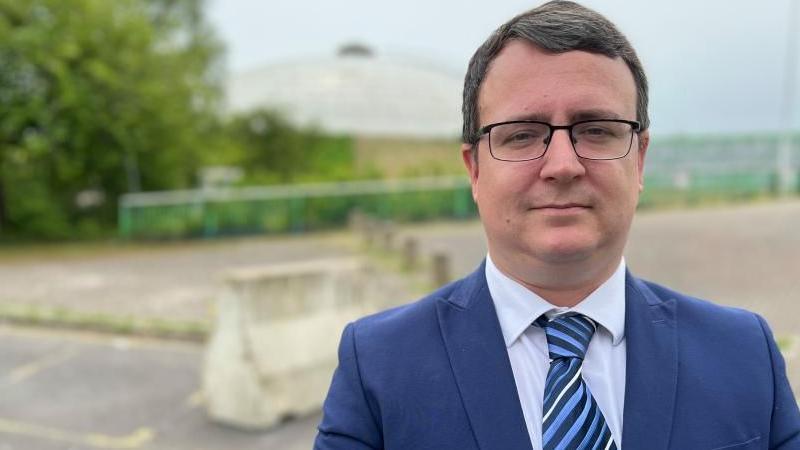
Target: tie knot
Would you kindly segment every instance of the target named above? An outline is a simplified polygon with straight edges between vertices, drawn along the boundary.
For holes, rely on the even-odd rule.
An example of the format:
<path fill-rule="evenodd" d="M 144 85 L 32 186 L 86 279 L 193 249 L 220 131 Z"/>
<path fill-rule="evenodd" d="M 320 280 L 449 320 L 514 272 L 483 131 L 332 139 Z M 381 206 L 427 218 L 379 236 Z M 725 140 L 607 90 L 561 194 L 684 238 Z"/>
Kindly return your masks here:
<path fill-rule="evenodd" d="M 591 319 L 582 315 L 563 315 L 550 320 L 544 315 L 535 320 L 537 324 L 544 329 L 546 334 L 549 354 L 550 359 L 569 358 L 576 358 L 583 359 L 591 339 L 596 329 L 596 323 Z"/>

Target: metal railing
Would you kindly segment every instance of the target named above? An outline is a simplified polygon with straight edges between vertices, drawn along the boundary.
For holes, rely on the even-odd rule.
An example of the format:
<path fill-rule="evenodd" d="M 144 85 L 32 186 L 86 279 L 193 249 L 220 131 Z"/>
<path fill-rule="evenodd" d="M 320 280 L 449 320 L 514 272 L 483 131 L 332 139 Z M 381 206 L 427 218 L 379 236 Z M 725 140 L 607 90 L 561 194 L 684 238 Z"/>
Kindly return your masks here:
<path fill-rule="evenodd" d="M 350 211 L 356 209 L 373 216 L 403 222 L 436 219 L 468 218 L 477 216 L 477 209 L 472 200 L 469 183 L 466 175 L 392 180 L 357 181 L 276 186 L 189 190 L 127 194 L 120 198 L 118 223 L 121 236 L 128 238 L 164 238 L 209 237 L 238 234 L 299 232 L 335 228 L 345 225 Z M 655 142 L 647 153 L 645 187 L 639 206 L 644 208 L 666 204 L 690 204 L 708 200 L 727 200 L 772 195 L 780 191 L 782 169 L 775 164 L 778 141 L 773 138 L 749 138 L 737 140 L 725 137 L 717 139 Z M 796 173 L 800 162 L 800 145 L 795 145 L 792 170 Z M 795 182 L 794 192 L 799 191 Z"/>
<path fill-rule="evenodd" d="M 230 234 L 296 232 L 332 228 L 344 225 L 351 210 L 356 209 L 379 217 L 407 221 L 423 220 L 437 218 L 462 218 L 473 217 L 475 212 L 468 181 L 465 177 L 427 177 L 412 179 L 305 184 L 281 186 L 189 190 L 125 194 L 119 200 L 119 229 L 121 236 L 128 238 L 210 237 Z"/>

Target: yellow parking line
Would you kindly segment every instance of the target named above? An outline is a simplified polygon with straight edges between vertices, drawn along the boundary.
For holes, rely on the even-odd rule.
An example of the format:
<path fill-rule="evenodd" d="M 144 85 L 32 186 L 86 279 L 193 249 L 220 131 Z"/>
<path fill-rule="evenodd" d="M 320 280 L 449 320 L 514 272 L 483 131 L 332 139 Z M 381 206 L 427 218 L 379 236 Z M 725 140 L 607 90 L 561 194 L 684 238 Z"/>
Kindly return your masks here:
<path fill-rule="evenodd" d="M 10 384 L 18 383 L 27 379 L 33 376 L 44 369 L 60 364 L 72 358 L 79 353 L 74 349 L 69 350 L 63 351 L 45 356 L 26 364 L 16 367 L 10 372 L 5 381 Z"/>
<path fill-rule="evenodd" d="M 84 434 L 17 421 L 0 418 L 0 433 L 19 435 L 41 438 L 53 441 L 84 445 L 95 448 L 112 449 L 135 449 L 140 448 L 152 441 L 155 435 L 152 429 L 145 427 L 139 428 L 129 435 L 116 437 L 92 433 Z"/>
<path fill-rule="evenodd" d="M 196 407 L 201 406 L 205 403 L 205 396 L 203 390 L 198 390 L 193 393 L 187 398 L 186 402 L 186 406 L 191 409 Z"/>

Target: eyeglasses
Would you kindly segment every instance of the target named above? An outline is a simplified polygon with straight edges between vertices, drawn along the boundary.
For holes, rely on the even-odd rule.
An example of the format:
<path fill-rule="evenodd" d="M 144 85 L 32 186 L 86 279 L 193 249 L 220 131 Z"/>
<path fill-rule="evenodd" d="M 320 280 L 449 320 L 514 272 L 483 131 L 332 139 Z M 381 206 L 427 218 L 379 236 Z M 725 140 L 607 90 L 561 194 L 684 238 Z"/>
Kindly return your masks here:
<path fill-rule="evenodd" d="M 515 162 L 533 160 L 543 157 L 547 150 L 556 130 L 567 130 L 574 150 L 578 157 L 591 160 L 610 160 L 624 158 L 630 151 L 634 134 L 640 130 L 640 122 L 612 119 L 579 121 L 565 126 L 553 125 L 544 122 L 524 120 L 503 122 L 487 125 L 479 130 L 480 135 L 489 135 L 489 147 L 492 157 L 498 160 Z"/>

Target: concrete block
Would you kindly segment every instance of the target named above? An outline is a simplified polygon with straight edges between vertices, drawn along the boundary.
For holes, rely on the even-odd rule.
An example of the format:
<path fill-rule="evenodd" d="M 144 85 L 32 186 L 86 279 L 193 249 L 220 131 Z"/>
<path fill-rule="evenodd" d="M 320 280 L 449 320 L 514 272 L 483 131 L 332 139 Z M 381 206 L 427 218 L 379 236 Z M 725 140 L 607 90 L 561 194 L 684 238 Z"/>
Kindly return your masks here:
<path fill-rule="evenodd" d="M 241 269 L 224 274 L 222 290 L 218 298 L 215 328 L 207 346 L 203 377 L 203 386 L 209 416 L 216 421 L 242 428 L 257 429 L 269 427 L 280 422 L 283 418 L 308 414 L 320 409 L 337 363 L 337 344 L 344 326 L 356 318 L 385 307 L 385 301 L 379 295 L 378 277 L 358 258 L 339 258 Z M 370 297 L 379 301 L 369 303 Z"/>

